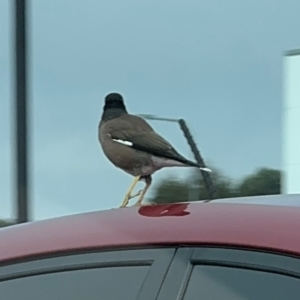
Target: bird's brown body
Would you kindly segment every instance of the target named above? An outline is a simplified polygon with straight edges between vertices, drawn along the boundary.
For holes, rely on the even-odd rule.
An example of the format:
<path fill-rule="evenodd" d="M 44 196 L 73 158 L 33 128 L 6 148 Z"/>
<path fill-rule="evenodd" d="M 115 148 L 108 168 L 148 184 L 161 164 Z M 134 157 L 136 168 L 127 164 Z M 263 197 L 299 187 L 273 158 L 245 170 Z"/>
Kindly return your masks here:
<path fill-rule="evenodd" d="M 105 122 L 105 121 L 100 122 L 99 138 L 101 144 L 104 152 L 108 159 L 117 167 L 134 176 L 142 176 L 151 175 L 158 170 L 165 166 L 168 166 L 168 159 L 160 159 L 161 160 L 160 164 L 158 163 L 159 159 L 149 153 L 137 150 L 125 144 L 128 139 L 132 140 L 131 132 L 134 132 L 135 137 L 139 137 L 140 141 L 144 138 L 144 146 L 152 142 L 153 139 L 160 139 L 165 151 L 169 150 L 170 154 L 177 154 L 171 145 L 165 140 L 157 135 L 149 124 L 143 119 L 137 116 L 125 114 L 118 118 L 118 125 L 123 127 L 124 132 L 121 132 L 115 129 L 114 119 Z M 113 137 L 117 136 L 119 140 L 124 141 L 124 144 L 114 141 Z M 173 166 L 183 166 L 184 164 L 180 162 L 173 162 Z M 133 119 L 135 123 L 132 123 Z"/>
<path fill-rule="evenodd" d="M 111 134 L 115 133 L 114 126 L 114 120 L 110 120 L 106 122 L 100 123 L 100 128 L 101 126 L 103 131 L 99 130 L 99 139 L 102 146 L 104 152 L 107 157 L 116 167 L 120 168 L 133 176 L 144 175 L 148 175 L 152 174 L 151 169 L 153 166 L 150 155 L 141 151 L 137 151 L 130 147 L 124 144 L 114 141 Z M 119 119 L 120 124 L 128 130 L 134 129 L 131 123 L 126 121 L 126 115 L 122 115 Z M 142 120 L 137 117 L 131 116 L 136 119 L 136 123 L 141 123 Z M 150 126 L 146 130 L 151 130 Z M 135 126 L 137 130 L 140 127 Z M 123 158 L 126 157 L 126 159 Z"/>
<path fill-rule="evenodd" d="M 165 167 L 186 166 L 201 168 L 198 164 L 188 160 L 177 152 L 170 143 L 154 131 L 154 129 L 142 118 L 134 115 L 128 114 L 121 95 L 113 92 L 106 97 L 102 116 L 98 130 L 98 137 L 102 148 L 105 155 L 114 165 L 135 177 L 135 179 L 123 202 L 122 207 L 126 206 L 130 198 L 132 198 L 131 193 L 135 185 L 139 180 L 144 179 L 146 183 L 146 187 L 142 192 L 137 204 L 140 205 L 145 194 L 151 183 L 151 175 L 158 170 Z"/>

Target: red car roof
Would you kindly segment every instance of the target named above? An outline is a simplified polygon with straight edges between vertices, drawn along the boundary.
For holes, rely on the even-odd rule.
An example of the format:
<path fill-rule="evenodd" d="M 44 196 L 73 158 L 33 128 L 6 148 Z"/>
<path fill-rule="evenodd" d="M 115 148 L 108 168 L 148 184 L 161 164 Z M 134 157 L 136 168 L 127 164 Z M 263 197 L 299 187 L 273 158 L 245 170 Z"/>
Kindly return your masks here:
<path fill-rule="evenodd" d="M 208 203 L 194 203 L 184 204 L 180 204 L 149 206 L 118 209 L 76 215 L 12 226 L 0 230 L 0 262 L 17 259 L 25 259 L 33 256 L 48 255 L 55 253 L 119 247 L 128 247 L 183 244 L 188 245 L 218 245 L 222 246 L 256 248 L 294 254 L 300 256 L 300 208 L 263 205 Z"/>

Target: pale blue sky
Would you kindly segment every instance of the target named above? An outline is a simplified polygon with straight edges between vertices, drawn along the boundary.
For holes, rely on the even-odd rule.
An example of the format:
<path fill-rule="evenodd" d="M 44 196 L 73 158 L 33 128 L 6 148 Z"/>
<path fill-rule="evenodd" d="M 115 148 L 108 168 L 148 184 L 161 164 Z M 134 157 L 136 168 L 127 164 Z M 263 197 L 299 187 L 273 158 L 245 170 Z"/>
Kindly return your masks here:
<path fill-rule="evenodd" d="M 282 59 L 283 51 L 299 48 L 300 0 L 207 1 L 185 0 L 180 1 L 162 0 L 101 0 L 31 0 L 29 15 L 30 27 L 30 61 L 29 80 L 31 116 L 31 191 L 34 217 L 38 219 L 86 211 L 106 209 L 118 206 L 132 178 L 111 165 L 104 156 L 97 141 L 97 126 L 102 109 L 104 96 L 109 92 L 117 91 L 123 94 L 129 111 L 133 113 L 146 113 L 175 118 L 185 118 L 188 122 L 204 157 L 233 178 L 239 178 L 261 166 L 279 168 L 281 164 Z M 9 0 L 0 0 L 0 178 L 0 217 L 12 217 L 14 213 L 13 198 L 13 131 L 12 106 L 13 94 L 11 9 Z M 152 122 L 153 126 L 176 146 L 181 153 L 192 157 L 183 137 L 174 124 Z M 161 171 L 154 176 L 153 185 L 170 173 L 183 177 L 189 174 L 181 168 Z"/>

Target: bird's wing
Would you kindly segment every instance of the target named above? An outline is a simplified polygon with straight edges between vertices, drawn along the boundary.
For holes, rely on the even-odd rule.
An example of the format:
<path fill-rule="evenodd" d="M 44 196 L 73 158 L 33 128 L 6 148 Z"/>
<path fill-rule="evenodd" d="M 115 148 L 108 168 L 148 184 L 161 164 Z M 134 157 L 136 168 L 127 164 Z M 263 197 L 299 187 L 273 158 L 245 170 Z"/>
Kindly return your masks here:
<path fill-rule="evenodd" d="M 158 155 L 160 153 L 163 157 L 165 152 L 174 151 L 173 147 L 163 138 L 159 135 L 153 131 L 147 132 L 139 132 L 134 128 L 128 128 L 126 129 L 120 129 L 114 130 L 110 132 L 112 139 L 122 141 L 126 144 L 130 145 L 131 144 L 132 148 L 142 151 L 150 153 L 154 155 Z"/>
<path fill-rule="evenodd" d="M 113 140 L 122 143 L 131 147 L 134 149 L 148 153 L 156 156 L 163 157 L 180 161 L 185 160 L 173 147 L 172 145 L 161 136 L 155 132 L 152 128 L 144 119 L 130 115 L 125 118 L 118 118 L 118 126 L 110 126 L 108 132 Z"/>

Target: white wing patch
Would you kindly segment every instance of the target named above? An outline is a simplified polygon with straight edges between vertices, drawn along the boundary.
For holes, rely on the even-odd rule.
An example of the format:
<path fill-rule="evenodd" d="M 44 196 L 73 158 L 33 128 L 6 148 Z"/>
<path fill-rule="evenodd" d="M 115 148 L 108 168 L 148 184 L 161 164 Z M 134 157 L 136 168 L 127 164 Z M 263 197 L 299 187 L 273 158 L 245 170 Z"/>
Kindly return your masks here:
<path fill-rule="evenodd" d="M 114 141 L 121 144 L 132 147 L 133 145 L 133 143 L 129 141 L 118 139 L 113 139 L 113 141 Z"/>

